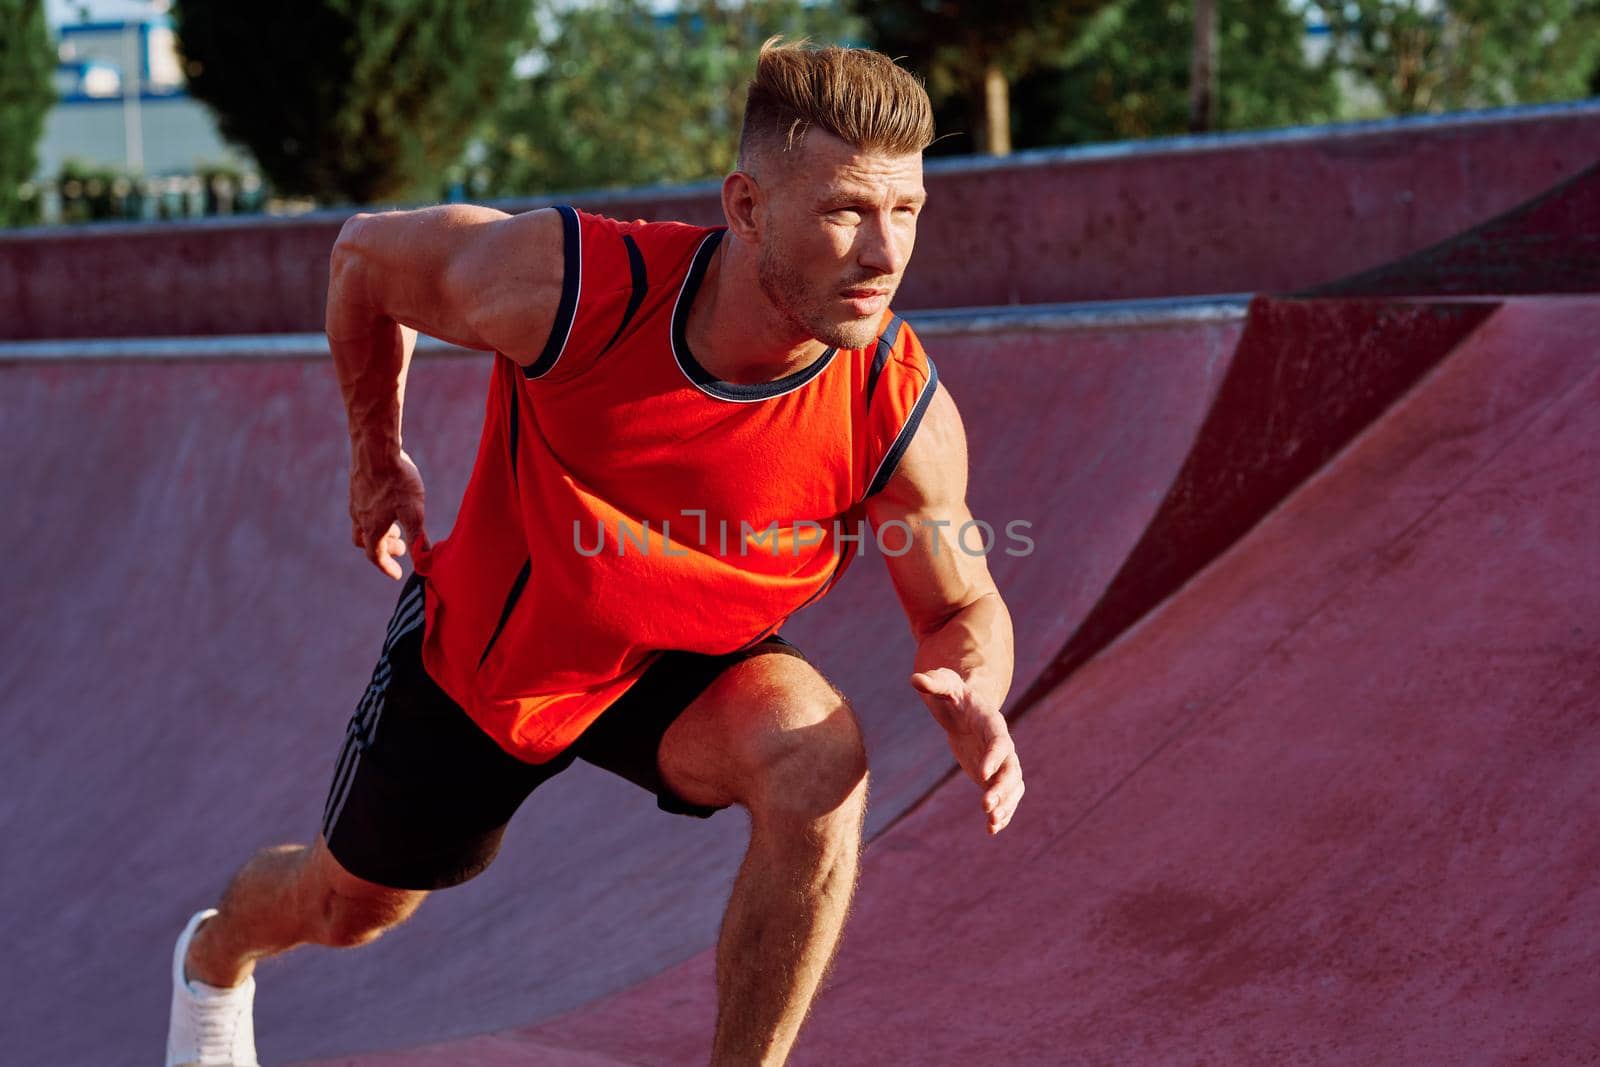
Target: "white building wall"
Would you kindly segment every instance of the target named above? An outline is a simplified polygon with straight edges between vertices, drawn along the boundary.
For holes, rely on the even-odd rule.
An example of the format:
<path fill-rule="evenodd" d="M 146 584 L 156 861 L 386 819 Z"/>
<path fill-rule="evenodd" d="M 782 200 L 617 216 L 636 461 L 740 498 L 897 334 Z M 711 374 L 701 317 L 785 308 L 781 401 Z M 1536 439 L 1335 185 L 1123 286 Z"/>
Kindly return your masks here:
<path fill-rule="evenodd" d="M 48 115 L 39 150 L 38 177 L 55 176 L 65 160 L 72 159 L 124 169 L 140 169 L 149 176 L 193 172 L 198 165 L 227 162 L 253 171 L 253 161 L 221 140 L 208 109 L 187 95 L 146 96 L 133 103 L 115 99 L 59 103 Z M 142 133 L 141 145 L 130 144 L 129 127 Z M 142 167 L 136 162 L 142 148 Z"/>

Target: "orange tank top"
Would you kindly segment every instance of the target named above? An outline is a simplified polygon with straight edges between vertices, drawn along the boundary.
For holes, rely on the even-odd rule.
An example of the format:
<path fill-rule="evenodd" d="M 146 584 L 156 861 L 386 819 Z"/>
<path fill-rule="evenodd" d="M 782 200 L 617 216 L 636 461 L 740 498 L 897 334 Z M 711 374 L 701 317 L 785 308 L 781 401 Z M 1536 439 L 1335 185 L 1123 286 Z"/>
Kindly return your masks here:
<path fill-rule="evenodd" d="M 563 206 L 565 275 L 556 323 L 539 359 L 525 367 L 496 354 L 478 456 L 452 532 L 415 561 L 429 583 L 423 662 L 432 677 L 503 749 L 529 762 L 544 762 L 563 750 L 667 648 L 721 655 L 761 641 L 838 580 L 860 542 L 865 498 L 885 486 L 933 395 L 937 375 L 908 324 L 886 311 L 877 343 L 859 350 L 828 350 L 803 369 L 766 384 L 723 383 L 700 366 L 684 340 L 688 311 L 724 231 L 671 223 L 623 223 Z"/>

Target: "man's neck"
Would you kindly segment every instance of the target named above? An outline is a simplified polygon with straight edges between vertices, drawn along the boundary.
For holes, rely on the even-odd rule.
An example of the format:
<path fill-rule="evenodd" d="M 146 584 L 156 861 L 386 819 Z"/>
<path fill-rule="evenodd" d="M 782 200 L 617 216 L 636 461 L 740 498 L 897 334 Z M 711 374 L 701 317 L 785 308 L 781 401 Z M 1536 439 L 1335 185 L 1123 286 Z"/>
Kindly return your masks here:
<path fill-rule="evenodd" d="M 808 366 L 826 351 L 826 344 L 798 332 L 770 303 L 758 281 L 755 257 L 730 234 L 724 235 L 693 300 L 685 326 L 687 341 L 696 361 L 715 378 L 734 384 L 753 384 L 774 381 Z"/>

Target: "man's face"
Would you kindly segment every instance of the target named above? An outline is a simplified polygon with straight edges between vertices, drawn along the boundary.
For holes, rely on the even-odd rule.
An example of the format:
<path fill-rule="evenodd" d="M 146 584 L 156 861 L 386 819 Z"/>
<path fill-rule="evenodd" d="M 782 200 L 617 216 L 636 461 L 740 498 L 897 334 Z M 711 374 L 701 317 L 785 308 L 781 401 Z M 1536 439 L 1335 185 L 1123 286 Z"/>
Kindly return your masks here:
<path fill-rule="evenodd" d="M 766 213 L 757 277 L 765 295 L 791 324 L 829 346 L 860 349 L 875 341 L 882 313 L 898 288 L 913 249 L 917 221 L 925 201 L 920 153 L 890 156 L 866 153 L 825 132 L 813 129 L 793 157 L 765 170 Z"/>

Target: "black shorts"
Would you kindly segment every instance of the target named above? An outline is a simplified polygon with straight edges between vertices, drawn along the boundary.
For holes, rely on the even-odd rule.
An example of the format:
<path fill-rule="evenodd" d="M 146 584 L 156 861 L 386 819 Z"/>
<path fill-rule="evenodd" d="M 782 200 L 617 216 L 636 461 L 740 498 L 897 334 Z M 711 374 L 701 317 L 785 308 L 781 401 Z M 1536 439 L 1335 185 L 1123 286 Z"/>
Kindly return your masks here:
<path fill-rule="evenodd" d="M 580 759 L 621 776 L 655 794 L 661 810 L 704 818 L 721 809 L 696 806 L 671 793 L 659 774 L 657 757 L 661 739 L 678 716 L 731 664 L 768 652 L 805 657 L 795 646 L 775 636 L 742 651 L 716 656 L 677 651 L 661 653 L 640 678 L 567 749 L 546 764 L 531 764 L 509 755 L 430 679 L 421 662 L 425 581 L 413 574 L 403 588 L 372 678 L 348 726 L 324 810 L 322 832 L 331 853 L 345 869 L 363 879 L 394 888 L 429 890 L 460 884 L 484 870 L 494 858 L 509 819 L 532 790 Z"/>

